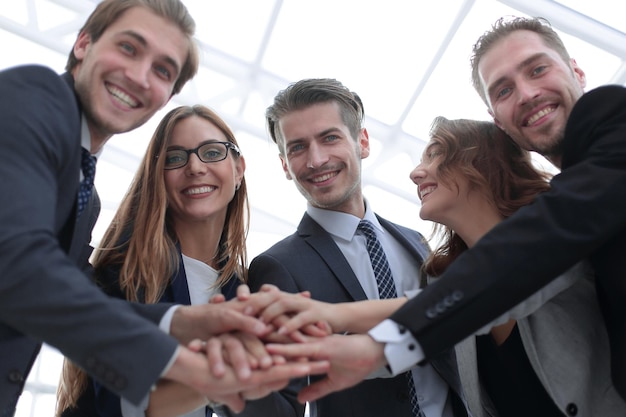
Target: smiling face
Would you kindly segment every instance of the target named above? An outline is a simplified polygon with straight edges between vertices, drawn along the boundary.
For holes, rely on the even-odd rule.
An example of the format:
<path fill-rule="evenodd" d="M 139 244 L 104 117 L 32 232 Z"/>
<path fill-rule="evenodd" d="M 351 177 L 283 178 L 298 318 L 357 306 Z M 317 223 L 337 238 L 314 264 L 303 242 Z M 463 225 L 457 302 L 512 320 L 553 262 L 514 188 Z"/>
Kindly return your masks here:
<path fill-rule="evenodd" d="M 84 32 L 79 35 L 73 51 L 79 63 L 72 71 L 75 83 L 75 89 L 80 99 L 92 137 L 92 152 L 97 151 L 111 135 L 129 131 L 143 124 L 168 102 L 181 69 L 189 51 L 188 41 L 183 33 L 175 24 L 143 7 L 133 7 L 126 11 L 103 32 L 97 42 L 92 42 L 91 37 Z"/>
<path fill-rule="evenodd" d="M 361 159 L 369 156 L 369 141 L 365 128 L 360 131 L 359 138 L 353 138 L 341 117 L 339 104 L 332 101 L 312 105 L 303 109 L 292 111 L 280 118 L 278 126 L 281 132 L 283 151 L 280 156 L 283 168 L 288 179 L 292 179 L 298 189 L 311 205 L 315 207 L 349 213 L 361 218 L 364 213 L 364 204 L 361 189 Z"/>
<path fill-rule="evenodd" d="M 417 186 L 418 196 L 421 202 L 420 218 L 449 226 L 457 222 L 462 203 L 466 200 L 461 196 L 467 196 L 469 189 L 469 183 L 463 175 L 455 175 L 454 180 L 440 178 L 439 167 L 445 157 L 445 151 L 439 142 L 434 139 L 428 143 L 423 153 L 421 162 L 410 174 L 411 179 Z"/>
<path fill-rule="evenodd" d="M 216 221 L 223 225 L 227 213 L 228 205 L 233 198 L 236 190 L 236 186 L 241 183 L 245 169 L 245 162 L 242 157 L 237 158 L 233 157 L 233 151 L 229 151 L 227 158 L 219 162 L 203 163 L 196 154 L 190 154 L 188 163 L 182 168 L 167 170 L 163 172 L 168 202 L 168 208 L 175 223 L 182 222 Z M 167 149 L 192 149 L 207 141 L 228 141 L 224 133 L 211 122 L 201 117 L 194 115 L 181 120 L 174 126 Z"/>
<path fill-rule="evenodd" d="M 537 151 L 559 165 L 561 155 L 560 146 L 567 120 L 575 103 L 582 94 L 585 83 L 585 75 L 573 60 L 567 64 L 556 51 L 548 47 L 537 33 L 525 30 L 517 30 L 495 43 L 479 62 L 478 69 L 490 113 L 497 125 L 507 133 L 524 149 Z"/>

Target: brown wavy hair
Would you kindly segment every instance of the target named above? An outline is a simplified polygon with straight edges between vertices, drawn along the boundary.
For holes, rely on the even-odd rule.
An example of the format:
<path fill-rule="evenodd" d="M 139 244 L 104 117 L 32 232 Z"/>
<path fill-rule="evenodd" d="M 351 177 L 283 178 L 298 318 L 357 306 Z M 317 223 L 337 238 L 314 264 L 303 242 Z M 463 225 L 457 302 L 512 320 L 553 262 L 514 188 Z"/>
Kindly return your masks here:
<path fill-rule="evenodd" d="M 119 283 L 128 300 L 155 304 L 160 299 L 169 283 L 170 277 L 179 269 L 179 254 L 176 244 L 177 238 L 171 223 L 164 180 L 164 158 L 157 157 L 166 151 L 173 130 L 177 123 L 192 116 L 204 118 L 220 129 L 229 141 L 237 145 L 236 138 L 226 122 L 213 111 L 201 105 L 178 107 L 167 113 L 158 126 L 150 142 L 146 153 L 131 184 L 101 242 L 94 254 L 95 279 L 107 267 L 119 267 Z M 243 176 L 240 186 L 228 206 L 225 222 L 218 247 L 217 262 L 221 267 L 217 286 L 221 286 L 235 275 L 243 282 L 247 282 L 247 253 L 245 244 L 249 225 L 249 206 L 246 183 Z M 88 383 L 88 375 L 66 358 L 57 394 L 57 417 L 68 407 L 74 407 Z M 234 158 L 241 157 L 235 152 L 228 152 Z"/>
<path fill-rule="evenodd" d="M 492 202 L 502 217 L 508 218 L 520 208 L 533 202 L 537 195 L 548 190 L 550 174 L 537 169 L 533 164 L 529 152 L 522 149 L 505 133 L 492 122 L 461 119 L 457 120 L 449 120 L 443 117 L 437 117 L 433 122 L 430 132 L 431 141 L 437 144 L 443 153 L 437 172 L 441 182 L 449 186 L 457 187 L 455 179 L 462 176 L 468 180 L 470 191 L 480 192 L 487 200 Z M 442 237 L 442 244 L 432 252 L 424 265 L 427 275 L 435 277 L 441 275 L 445 270 L 467 247 L 464 241 L 452 230 L 444 225 L 435 224 L 433 233 Z"/>

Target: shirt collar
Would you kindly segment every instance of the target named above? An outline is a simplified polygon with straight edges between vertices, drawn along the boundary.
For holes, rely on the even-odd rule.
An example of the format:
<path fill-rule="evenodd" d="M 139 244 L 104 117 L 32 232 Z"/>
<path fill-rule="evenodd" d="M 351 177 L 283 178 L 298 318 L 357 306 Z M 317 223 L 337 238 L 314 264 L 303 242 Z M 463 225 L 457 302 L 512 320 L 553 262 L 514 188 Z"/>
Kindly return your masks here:
<path fill-rule="evenodd" d="M 87 121 L 84 113 L 81 118 L 81 146 L 87 150 L 91 153 L 91 136 L 89 130 Z M 99 158 L 102 152 L 102 148 L 95 154 L 91 154 L 97 158 Z"/>
<path fill-rule="evenodd" d="M 307 214 L 321 226 L 328 233 L 336 237 L 347 241 L 351 241 L 355 234 L 359 223 L 361 219 L 354 215 L 336 211 L 317 208 L 307 203 Z M 369 220 L 377 230 L 382 233 L 385 232 L 366 199 L 365 202 L 365 214 L 362 220 Z"/>

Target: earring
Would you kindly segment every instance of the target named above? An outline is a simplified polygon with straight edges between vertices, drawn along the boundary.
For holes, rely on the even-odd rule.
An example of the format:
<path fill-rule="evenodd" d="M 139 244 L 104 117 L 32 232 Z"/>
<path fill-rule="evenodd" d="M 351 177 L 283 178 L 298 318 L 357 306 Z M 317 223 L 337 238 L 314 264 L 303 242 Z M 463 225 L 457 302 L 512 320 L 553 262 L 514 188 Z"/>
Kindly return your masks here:
<path fill-rule="evenodd" d="M 241 185 L 241 183 L 237 183 L 235 187 L 235 191 L 238 191 L 240 189 Z"/>

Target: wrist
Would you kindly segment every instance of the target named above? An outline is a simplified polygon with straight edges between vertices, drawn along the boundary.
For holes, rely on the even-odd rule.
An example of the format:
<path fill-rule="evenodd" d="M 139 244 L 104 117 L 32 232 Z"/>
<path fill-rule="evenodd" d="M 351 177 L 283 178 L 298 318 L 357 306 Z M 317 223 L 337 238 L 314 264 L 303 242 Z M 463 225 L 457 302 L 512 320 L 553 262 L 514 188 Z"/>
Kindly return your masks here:
<path fill-rule="evenodd" d="M 424 359 L 424 354 L 422 349 L 413 336 L 407 329 L 390 319 L 386 319 L 373 328 L 368 332 L 369 336 L 374 340 L 384 345 L 384 356 L 393 374 L 397 375 L 408 370 Z"/>

